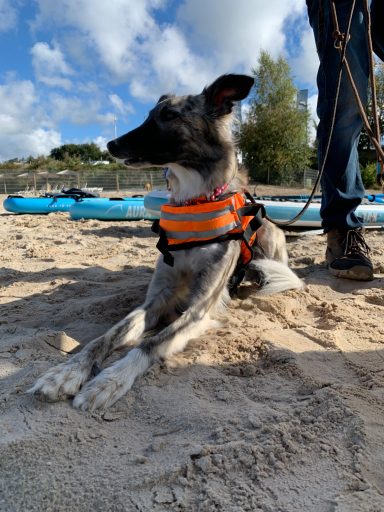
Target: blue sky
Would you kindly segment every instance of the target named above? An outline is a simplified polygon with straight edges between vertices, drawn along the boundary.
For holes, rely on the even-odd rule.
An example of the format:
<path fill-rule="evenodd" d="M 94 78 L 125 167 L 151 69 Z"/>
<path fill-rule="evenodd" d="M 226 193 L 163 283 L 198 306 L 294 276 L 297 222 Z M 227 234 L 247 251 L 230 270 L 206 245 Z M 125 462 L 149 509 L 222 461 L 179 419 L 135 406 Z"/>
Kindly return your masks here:
<path fill-rule="evenodd" d="M 95 142 L 103 148 L 114 135 L 114 117 L 118 135 L 130 130 L 142 122 L 153 103 L 163 93 L 196 93 L 222 73 L 235 72 L 248 73 L 256 65 L 260 50 L 268 50 L 274 58 L 282 54 L 290 63 L 297 88 L 309 88 L 310 107 L 313 111 L 317 99 L 315 82 L 317 59 L 312 34 L 306 18 L 305 0 L 204 0 L 70 0 L 0 0 L 0 40 L 2 57 L 0 61 L 0 160 L 48 154 L 52 148 L 65 143 Z"/>

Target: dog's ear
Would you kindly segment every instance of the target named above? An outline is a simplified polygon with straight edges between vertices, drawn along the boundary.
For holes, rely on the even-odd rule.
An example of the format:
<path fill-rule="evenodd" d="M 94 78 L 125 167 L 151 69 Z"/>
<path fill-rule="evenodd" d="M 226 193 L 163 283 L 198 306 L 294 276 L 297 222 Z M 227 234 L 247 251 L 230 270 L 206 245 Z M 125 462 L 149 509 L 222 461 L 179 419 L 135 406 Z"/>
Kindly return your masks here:
<path fill-rule="evenodd" d="M 160 103 L 172 97 L 173 96 L 169 94 L 165 94 L 161 96 L 160 97 L 157 103 Z"/>
<path fill-rule="evenodd" d="M 248 96 L 250 90 L 254 83 L 254 79 L 250 76 L 244 75 L 226 74 L 228 75 L 223 75 L 217 79 L 209 86 L 202 91 L 206 98 L 206 102 L 210 105 L 210 111 L 218 115 L 224 115 L 232 112 L 233 102 L 241 100 Z"/>

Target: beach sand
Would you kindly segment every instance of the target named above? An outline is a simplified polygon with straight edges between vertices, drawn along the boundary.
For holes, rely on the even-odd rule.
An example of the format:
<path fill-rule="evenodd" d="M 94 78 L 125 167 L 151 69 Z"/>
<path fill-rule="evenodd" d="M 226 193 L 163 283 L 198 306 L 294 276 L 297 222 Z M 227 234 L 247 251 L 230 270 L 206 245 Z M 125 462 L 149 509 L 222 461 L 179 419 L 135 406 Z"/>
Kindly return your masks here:
<path fill-rule="evenodd" d="M 69 351 L 101 334 L 142 302 L 157 257 L 156 240 L 148 221 L 132 222 L 70 221 L 67 213 L 55 213 L 48 216 L 14 215 L 2 212 L 0 216 L 0 511 L 5 512 L 113 511 L 338 512 L 383 512 L 384 506 L 384 233 L 370 230 L 366 238 L 372 249 L 376 280 L 366 283 L 330 278 L 324 264 L 325 237 L 321 235 L 287 237 L 291 264 L 307 285 L 305 291 L 292 291 L 269 297 L 258 297 L 256 292 L 243 287 L 240 298 L 233 300 L 220 327 L 192 341 L 186 351 L 168 361 L 155 364 L 133 389 L 106 412 L 84 413 L 72 408 L 70 402 L 44 403 L 25 393 L 38 377 L 51 366 L 67 360 Z"/>

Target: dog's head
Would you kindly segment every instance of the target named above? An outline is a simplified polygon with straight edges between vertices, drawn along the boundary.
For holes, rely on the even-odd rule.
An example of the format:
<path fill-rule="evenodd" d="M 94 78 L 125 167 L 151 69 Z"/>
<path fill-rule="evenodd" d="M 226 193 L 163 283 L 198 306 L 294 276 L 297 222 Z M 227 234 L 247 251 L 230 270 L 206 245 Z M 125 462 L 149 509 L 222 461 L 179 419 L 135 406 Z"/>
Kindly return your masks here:
<path fill-rule="evenodd" d="M 248 94 L 254 82 L 253 78 L 245 75 L 228 74 L 220 77 L 198 95 L 180 96 L 165 95 L 160 98 L 142 125 L 122 136 L 108 143 L 107 147 L 113 157 L 124 160 L 126 165 L 137 168 L 177 164 L 185 168 L 193 169 L 202 174 L 216 162 L 226 157 L 226 151 L 233 150 L 228 135 L 228 121 L 234 102 L 244 99 Z"/>

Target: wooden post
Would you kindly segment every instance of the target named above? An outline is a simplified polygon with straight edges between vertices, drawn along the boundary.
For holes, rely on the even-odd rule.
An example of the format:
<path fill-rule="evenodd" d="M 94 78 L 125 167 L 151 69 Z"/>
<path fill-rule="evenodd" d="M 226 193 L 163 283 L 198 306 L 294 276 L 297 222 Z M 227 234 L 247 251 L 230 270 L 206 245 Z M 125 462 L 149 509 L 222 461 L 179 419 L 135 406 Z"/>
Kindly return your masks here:
<path fill-rule="evenodd" d="M 119 182 L 119 178 L 117 170 L 116 173 L 116 191 L 118 192 L 120 191 Z"/>

